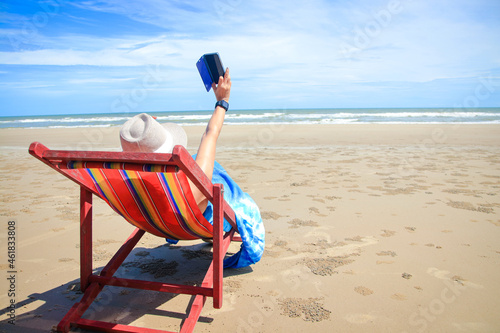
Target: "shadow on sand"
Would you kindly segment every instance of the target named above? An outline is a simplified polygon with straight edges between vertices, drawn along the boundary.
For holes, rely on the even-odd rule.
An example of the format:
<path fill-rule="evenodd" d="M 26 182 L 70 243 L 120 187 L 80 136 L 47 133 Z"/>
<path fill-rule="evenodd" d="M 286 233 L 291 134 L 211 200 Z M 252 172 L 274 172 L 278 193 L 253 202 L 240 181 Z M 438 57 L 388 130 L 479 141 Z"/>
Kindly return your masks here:
<path fill-rule="evenodd" d="M 178 331 L 187 316 L 186 312 L 194 299 L 194 296 L 139 290 L 120 287 L 106 286 L 84 314 L 83 318 L 135 326 Z M 117 271 L 114 276 L 133 279 L 193 285 L 200 285 L 210 264 L 212 245 L 205 243 L 185 246 L 179 246 L 166 244 L 152 248 L 136 247 Z M 79 278 L 68 282 L 56 288 L 29 295 L 26 299 L 16 301 L 16 306 L 20 314 L 16 316 L 15 325 L 9 324 L 8 319 L 0 321 L 0 332 L 31 332 L 35 333 L 48 332 L 57 325 L 74 303 L 79 302 L 82 296 L 79 284 Z M 239 269 L 224 269 L 224 277 L 244 274 L 252 272 L 251 267 Z M 214 320 L 203 315 L 206 309 L 213 309 L 209 297 L 198 321 L 198 326 L 202 323 L 209 324 Z M 94 332 L 74 328 L 71 332 Z M 94 274 L 98 274 L 105 266 L 94 269 Z M 4 315 L 9 309 L 4 308 L 0 311 L 0 315 Z M 19 311 L 23 308 L 33 310 Z"/>

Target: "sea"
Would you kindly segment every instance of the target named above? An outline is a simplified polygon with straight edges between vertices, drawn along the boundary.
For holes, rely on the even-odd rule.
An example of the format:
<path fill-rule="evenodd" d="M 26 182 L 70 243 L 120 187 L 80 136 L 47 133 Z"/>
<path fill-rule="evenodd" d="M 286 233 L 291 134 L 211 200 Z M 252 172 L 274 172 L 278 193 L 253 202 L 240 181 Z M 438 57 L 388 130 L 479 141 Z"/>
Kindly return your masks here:
<path fill-rule="evenodd" d="M 456 109 L 432 108 L 371 108 L 353 109 L 281 109 L 259 110 L 231 110 L 226 114 L 225 125 L 257 125 L 280 124 L 299 124 L 303 125 L 314 124 L 496 124 L 500 123 L 500 108 L 478 108 L 472 109 L 460 108 Z M 0 128 L 66 128 L 89 127 L 103 127 L 120 126 L 137 113 L 102 113 L 97 114 L 46 115 L 42 116 L 16 116 L 0 117 Z M 149 112 L 152 116 L 156 116 L 159 122 L 172 122 L 185 126 L 206 125 L 213 111 L 184 111 L 170 112 Z"/>

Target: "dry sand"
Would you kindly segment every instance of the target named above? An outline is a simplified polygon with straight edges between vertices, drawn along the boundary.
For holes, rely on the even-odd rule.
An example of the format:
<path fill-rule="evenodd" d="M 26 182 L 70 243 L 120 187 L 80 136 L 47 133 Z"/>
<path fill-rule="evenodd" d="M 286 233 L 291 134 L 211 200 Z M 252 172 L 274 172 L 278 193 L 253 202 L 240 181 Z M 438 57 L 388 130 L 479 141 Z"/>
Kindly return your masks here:
<path fill-rule="evenodd" d="M 261 262 L 249 268 L 225 271 L 223 309 L 213 309 L 209 299 L 196 326 L 196 332 L 457 332 L 500 332 L 500 158 L 500 125 L 329 125 L 269 126 L 225 126 L 216 158 L 260 206 L 266 229 L 266 250 Z M 119 144 L 116 128 L 108 129 L 0 129 L 1 218 L 2 222 L 0 267 L 5 277 L 8 269 L 6 242 L 8 221 L 15 221 L 17 228 L 16 253 L 16 326 L 9 325 L 4 310 L 0 318 L 1 332 L 48 332 L 81 295 L 78 291 L 79 265 L 78 205 L 79 191 L 77 186 L 27 154 L 29 142 L 39 141 L 54 149 L 116 150 Z M 164 240 L 148 235 L 140 242 L 119 271 L 119 275 L 134 278 L 152 278 L 162 281 L 199 283 L 210 256 L 210 246 L 200 241 L 185 242 L 180 246 L 167 246 Z M 85 317 L 168 330 L 178 330 L 190 297 L 107 287 Z M 133 229 L 101 201 L 95 199 L 94 268 L 99 271 Z M 189 150 L 194 153 L 203 128 L 188 126 Z M 8 280 L 2 277 L 0 287 L 0 309 L 8 306 Z"/>

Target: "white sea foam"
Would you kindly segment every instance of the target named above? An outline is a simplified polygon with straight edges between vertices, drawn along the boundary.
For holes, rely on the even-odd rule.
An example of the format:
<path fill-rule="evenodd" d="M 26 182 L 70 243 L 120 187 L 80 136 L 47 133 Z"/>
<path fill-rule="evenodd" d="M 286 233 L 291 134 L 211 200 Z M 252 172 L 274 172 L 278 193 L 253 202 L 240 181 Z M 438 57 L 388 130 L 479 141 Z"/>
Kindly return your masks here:
<path fill-rule="evenodd" d="M 261 125 L 284 124 L 364 124 L 369 123 L 392 124 L 440 124 L 444 123 L 463 124 L 471 123 L 478 124 L 500 124 L 500 108 L 468 109 L 339 109 L 281 110 L 231 110 L 227 112 L 225 123 L 229 125 Z M 14 127 L 19 128 L 62 128 L 85 127 L 101 127 L 120 126 L 134 114 L 91 114 L 89 115 L 34 116 L 20 117 L 0 117 L 0 128 Z M 211 112 L 205 112 L 154 112 L 159 122 L 173 122 L 186 126 L 205 126 L 211 116 Z"/>
<path fill-rule="evenodd" d="M 210 119 L 211 115 L 192 115 L 186 114 L 188 115 L 179 115 L 159 116 L 157 117 L 157 121 L 161 122 L 164 121 L 172 122 L 177 121 L 197 120 L 203 119 L 207 120 Z"/>
<path fill-rule="evenodd" d="M 247 119 L 259 119 L 270 118 L 279 117 L 285 115 L 285 113 L 273 113 L 253 114 L 249 114 L 241 113 L 231 114 L 231 113 L 226 115 L 226 119 L 231 119 L 235 118 L 240 119 L 244 118 Z"/>
<path fill-rule="evenodd" d="M 26 119 L 4 120 L 0 121 L 0 124 L 29 123 L 82 123 L 103 122 L 114 122 L 125 121 L 129 118 L 123 117 L 105 117 L 83 118 L 73 118 L 68 117 L 64 118 L 40 118 Z"/>

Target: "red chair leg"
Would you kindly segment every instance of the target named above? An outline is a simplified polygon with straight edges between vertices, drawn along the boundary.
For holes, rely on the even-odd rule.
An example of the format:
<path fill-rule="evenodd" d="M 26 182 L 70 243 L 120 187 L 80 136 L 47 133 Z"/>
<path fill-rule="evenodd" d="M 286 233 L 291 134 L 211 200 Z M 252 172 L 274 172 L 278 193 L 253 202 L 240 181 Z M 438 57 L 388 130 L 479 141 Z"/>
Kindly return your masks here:
<path fill-rule="evenodd" d="M 80 191 L 80 262 L 81 269 L 80 270 L 80 288 L 83 293 L 89 284 L 89 278 L 92 273 L 92 265 L 93 267 L 92 258 L 92 193 L 81 186 Z"/>
<path fill-rule="evenodd" d="M 223 186 L 220 184 L 215 184 L 214 187 L 213 231 L 213 306 L 218 309 L 222 307 L 222 302 L 223 298 L 222 294 L 223 290 L 223 261 L 224 257 L 222 239 L 223 241 L 223 225 L 224 221 L 223 208 Z"/>

